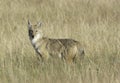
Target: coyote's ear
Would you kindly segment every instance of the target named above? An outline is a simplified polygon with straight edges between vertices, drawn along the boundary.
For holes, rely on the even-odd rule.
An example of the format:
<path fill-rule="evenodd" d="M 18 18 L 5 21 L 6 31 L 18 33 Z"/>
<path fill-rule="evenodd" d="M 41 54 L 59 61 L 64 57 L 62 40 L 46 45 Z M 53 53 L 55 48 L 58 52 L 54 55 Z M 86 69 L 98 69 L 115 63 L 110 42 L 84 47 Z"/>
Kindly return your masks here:
<path fill-rule="evenodd" d="M 31 26 L 31 24 L 29 20 L 28 21 L 28 28 L 32 27 Z"/>
<path fill-rule="evenodd" d="M 41 27 L 42 23 L 40 22 L 38 22 L 37 26 L 40 27 Z"/>
<path fill-rule="evenodd" d="M 28 19 L 28 25 L 31 25 L 30 21 Z"/>

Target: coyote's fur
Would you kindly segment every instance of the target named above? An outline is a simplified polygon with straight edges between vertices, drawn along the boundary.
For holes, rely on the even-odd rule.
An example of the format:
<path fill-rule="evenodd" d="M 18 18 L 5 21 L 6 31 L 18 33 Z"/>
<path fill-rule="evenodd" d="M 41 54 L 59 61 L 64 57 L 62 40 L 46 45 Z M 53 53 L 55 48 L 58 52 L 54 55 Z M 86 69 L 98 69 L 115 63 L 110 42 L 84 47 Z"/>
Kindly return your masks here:
<path fill-rule="evenodd" d="M 29 37 L 32 44 L 35 50 L 42 59 L 42 60 L 46 60 L 44 61 L 49 60 L 47 59 L 51 56 L 54 57 L 58 57 L 68 62 L 73 62 L 75 58 L 77 58 L 78 55 L 81 59 L 82 56 L 84 56 L 84 50 L 81 46 L 79 42 L 72 39 L 53 39 L 45 37 L 43 35 L 41 27 L 41 23 L 40 23 L 33 25 L 31 24 L 29 20 L 28 21 L 28 27 Z"/>

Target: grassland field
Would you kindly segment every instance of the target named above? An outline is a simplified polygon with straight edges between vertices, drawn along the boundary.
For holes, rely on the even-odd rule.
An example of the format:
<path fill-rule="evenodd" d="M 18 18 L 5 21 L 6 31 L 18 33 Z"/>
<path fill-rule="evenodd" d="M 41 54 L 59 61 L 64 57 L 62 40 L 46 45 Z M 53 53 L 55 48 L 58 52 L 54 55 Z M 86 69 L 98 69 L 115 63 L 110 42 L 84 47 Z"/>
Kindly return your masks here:
<path fill-rule="evenodd" d="M 120 83 L 120 0 L 0 0 L 0 83 Z M 36 54 L 29 40 L 27 24 L 28 18 L 33 24 L 41 20 L 43 29 L 45 37 L 54 38 L 71 38 L 77 40 L 81 42 L 85 49 L 85 59 L 73 65 L 68 65 L 61 61 L 62 60 L 55 59 L 43 64 L 38 61 L 36 57 Z"/>

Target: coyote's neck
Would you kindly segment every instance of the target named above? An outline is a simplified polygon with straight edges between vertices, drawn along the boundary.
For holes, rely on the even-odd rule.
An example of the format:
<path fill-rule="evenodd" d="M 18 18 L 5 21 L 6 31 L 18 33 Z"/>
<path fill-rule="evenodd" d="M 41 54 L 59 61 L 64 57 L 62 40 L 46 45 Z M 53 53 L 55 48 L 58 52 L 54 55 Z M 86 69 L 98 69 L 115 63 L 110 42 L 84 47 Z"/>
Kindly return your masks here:
<path fill-rule="evenodd" d="M 35 36 L 34 37 L 32 40 L 32 44 L 35 45 L 38 41 L 38 40 L 42 39 L 42 35 L 40 34 L 38 34 Z"/>

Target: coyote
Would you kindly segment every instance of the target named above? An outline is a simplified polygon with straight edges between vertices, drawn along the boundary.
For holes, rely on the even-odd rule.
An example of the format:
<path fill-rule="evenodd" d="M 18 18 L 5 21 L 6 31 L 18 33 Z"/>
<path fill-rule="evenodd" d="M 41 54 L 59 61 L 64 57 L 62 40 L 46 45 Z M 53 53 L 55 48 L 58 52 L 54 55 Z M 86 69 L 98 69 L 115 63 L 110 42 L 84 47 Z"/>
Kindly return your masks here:
<path fill-rule="evenodd" d="M 39 56 L 39 58 L 40 56 L 42 60 L 46 61 L 51 57 L 58 57 L 62 59 L 63 60 L 64 60 L 69 63 L 73 62 L 75 59 L 75 57 L 76 59 L 79 55 L 80 59 L 83 55 L 84 57 L 84 50 L 81 46 L 79 42 L 72 39 L 55 39 L 44 37 L 43 34 L 41 26 L 41 23 L 40 22 L 34 25 L 30 23 L 29 19 L 28 22 L 28 28 L 29 38 L 35 50 Z"/>

